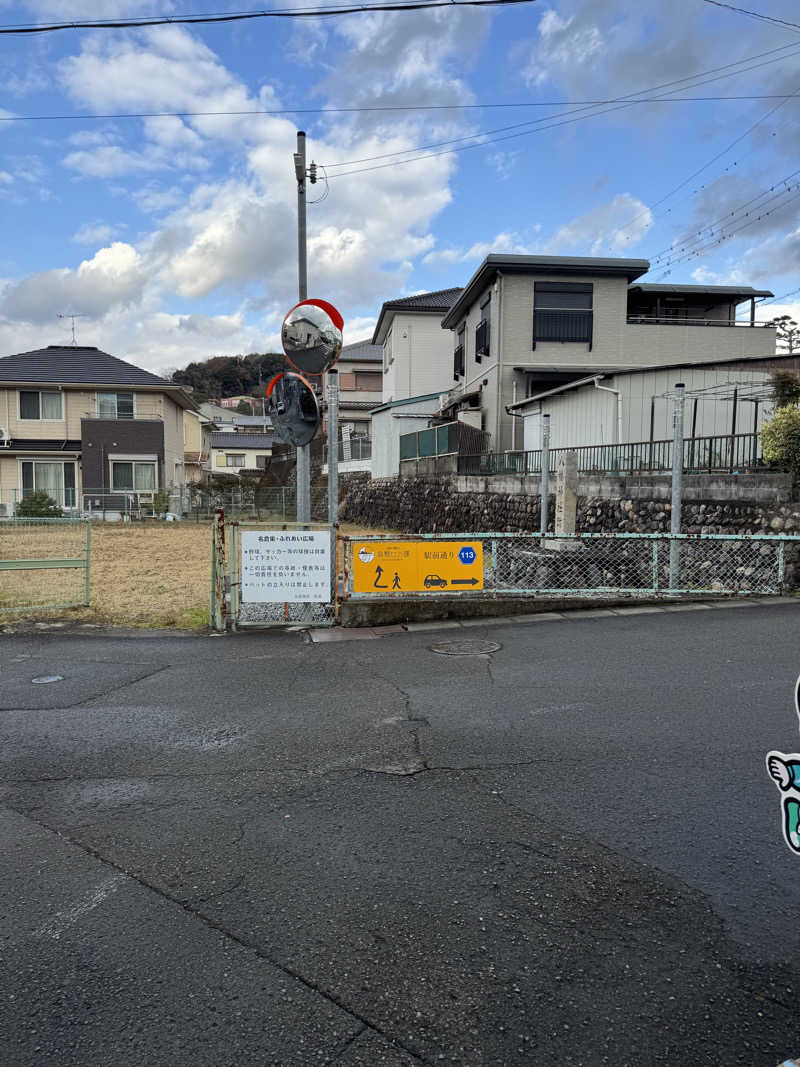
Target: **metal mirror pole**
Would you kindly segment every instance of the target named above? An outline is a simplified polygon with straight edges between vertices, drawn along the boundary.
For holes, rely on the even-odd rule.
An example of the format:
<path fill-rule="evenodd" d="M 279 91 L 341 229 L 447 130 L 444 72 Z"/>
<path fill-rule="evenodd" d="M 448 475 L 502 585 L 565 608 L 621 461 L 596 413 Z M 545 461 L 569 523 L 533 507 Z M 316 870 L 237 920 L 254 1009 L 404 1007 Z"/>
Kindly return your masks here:
<path fill-rule="evenodd" d="M 542 414 L 542 423 L 541 474 L 540 505 L 540 532 L 542 536 L 547 535 L 549 506 L 549 477 L 550 455 L 550 414 Z"/>
<path fill-rule="evenodd" d="M 685 385 L 679 382 L 675 387 L 673 407 L 673 438 L 672 471 L 671 514 L 671 534 L 676 535 L 681 533 L 681 521 L 684 438 L 684 419 Z M 680 588 L 680 570 L 681 544 L 679 540 L 670 539 L 669 587 L 673 590 Z"/>
<path fill-rule="evenodd" d="M 306 226 L 306 136 L 304 131 L 297 131 L 297 150 L 293 157 L 298 187 L 298 259 L 299 301 L 307 299 L 307 249 Z M 296 448 L 296 516 L 298 523 L 308 525 L 311 519 L 310 464 L 310 446 L 306 445 Z"/>
<path fill-rule="evenodd" d="M 336 584 L 338 580 L 338 569 L 336 559 L 336 525 L 338 521 L 339 491 L 338 471 L 339 401 L 338 371 L 334 367 L 327 375 L 328 424 L 328 520 L 330 528 L 331 547 L 332 585 L 331 594 L 332 602 L 336 601 Z"/>

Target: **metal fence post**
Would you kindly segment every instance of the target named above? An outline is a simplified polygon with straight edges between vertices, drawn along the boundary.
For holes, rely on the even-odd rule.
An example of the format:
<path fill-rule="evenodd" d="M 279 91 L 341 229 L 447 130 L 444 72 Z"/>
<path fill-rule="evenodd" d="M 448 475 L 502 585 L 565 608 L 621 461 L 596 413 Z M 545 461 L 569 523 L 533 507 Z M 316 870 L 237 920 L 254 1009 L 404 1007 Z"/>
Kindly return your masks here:
<path fill-rule="evenodd" d="M 780 540 L 777 545 L 777 585 L 779 594 L 783 595 L 784 591 L 785 563 L 785 544 Z"/>
<path fill-rule="evenodd" d="M 328 410 L 328 521 L 330 528 L 331 584 L 331 602 L 335 604 L 337 583 L 336 544 L 339 503 L 338 457 L 339 415 L 339 394 L 338 371 L 332 368 L 327 374 Z"/>
<path fill-rule="evenodd" d="M 218 632 L 224 632 L 226 608 L 225 599 L 225 514 L 223 508 L 214 508 L 212 535 L 212 574 L 211 621 L 214 629 Z"/>
<path fill-rule="evenodd" d="M 541 498 L 540 511 L 540 532 L 542 536 L 546 535 L 548 527 L 549 495 L 550 438 L 550 414 L 542 414 L 541 484 L 540 494 Z"/>
<path fill-rule="evenodd" d="M 90 567 L 91 545 L 91 523 L 87 521 L 86 528 L 86 538 L 85 551 L 86 555 L 85 566 L 85 577 L 84 602 L 87 607 L 90 605 Z"/>
<path fill-rule="evenodd" d="M 685 387 L 683 383 L 676 383 L 673 407 L 673 444 L 672 467 L 670 564 L 669 585 L 671 590 L 678 589 L 680 585 L 680 567 L 681 545 L 675 535 L 681 534 L 682 479 L 683 475 L 683 444 Z"/>

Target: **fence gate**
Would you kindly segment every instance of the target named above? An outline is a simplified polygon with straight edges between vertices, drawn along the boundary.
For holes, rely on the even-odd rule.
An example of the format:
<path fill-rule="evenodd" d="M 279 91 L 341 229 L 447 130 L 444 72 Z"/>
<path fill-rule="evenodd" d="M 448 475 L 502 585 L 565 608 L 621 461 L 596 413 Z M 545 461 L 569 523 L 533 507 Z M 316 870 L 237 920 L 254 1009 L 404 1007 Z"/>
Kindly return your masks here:
<path fill-rule="evenodd" d="M 218 512 L 213 527 L 211 598 L 211 622 L 215 630 L 294 625 L 327 626 L 334 624 L 336 611 L 333 599 L 331 550 L 334 540 L 329 525 L 310 524 L 225 521 Z"/>
<path fill-rule="evenodd" d="M 0 523 L 0 613 L 59 609 L 90 605 L 90 563 L 91 525 L 88 521 L 67 519 L 8 519 Z"/>

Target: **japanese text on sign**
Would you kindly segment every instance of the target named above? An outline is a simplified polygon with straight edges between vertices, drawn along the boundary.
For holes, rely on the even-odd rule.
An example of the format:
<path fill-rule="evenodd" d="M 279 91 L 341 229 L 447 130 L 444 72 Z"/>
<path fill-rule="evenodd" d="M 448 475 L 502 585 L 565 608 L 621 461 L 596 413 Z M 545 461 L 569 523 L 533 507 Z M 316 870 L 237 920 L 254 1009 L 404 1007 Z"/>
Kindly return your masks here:
<path fill-rule="evenodd" d="M 241 579 L 241 598 L 243 603 L 292 602 L 326 603 L 330 598 L 331 565 L 330 560 L 330 533 L 325 531 L 269 532 L 241 531 L 242 560 Z"/>
<path fill-rule="evenodd" d="M 375 541 L 353 542 L 353 592 L 401 595 L 406 592 L 458 592 L 482 590 L 484 585 L 482 545 L 481 541 L 466 542 L 454 541 Z"/>

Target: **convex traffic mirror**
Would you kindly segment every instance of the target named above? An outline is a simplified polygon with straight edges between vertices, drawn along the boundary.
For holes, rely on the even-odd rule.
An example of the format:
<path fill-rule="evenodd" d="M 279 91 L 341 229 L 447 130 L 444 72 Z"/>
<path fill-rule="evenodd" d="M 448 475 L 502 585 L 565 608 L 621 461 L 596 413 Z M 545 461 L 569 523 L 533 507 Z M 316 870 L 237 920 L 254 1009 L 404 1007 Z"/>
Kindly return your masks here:
<path fill-rule="evenodd" d="M 310 299 L 299 303 L 288 312 L 282 326 L 282 343 L 287 359 L 300 373 L 315 376 L 321 375 L 334 366 L 341 352 L 343 340 L 343 319 L 337 309 L 325 300 Z"/>
<path fill-rule="evenodd" d="M 268 409 L 277 435 L 286 443 L 299 447 L 309 444 L 314 437 L 320 424 L 320 414 L 318 402 L 312 387 L 300 375 L 288 372 L 276 375 L 267 386 Z"/>

